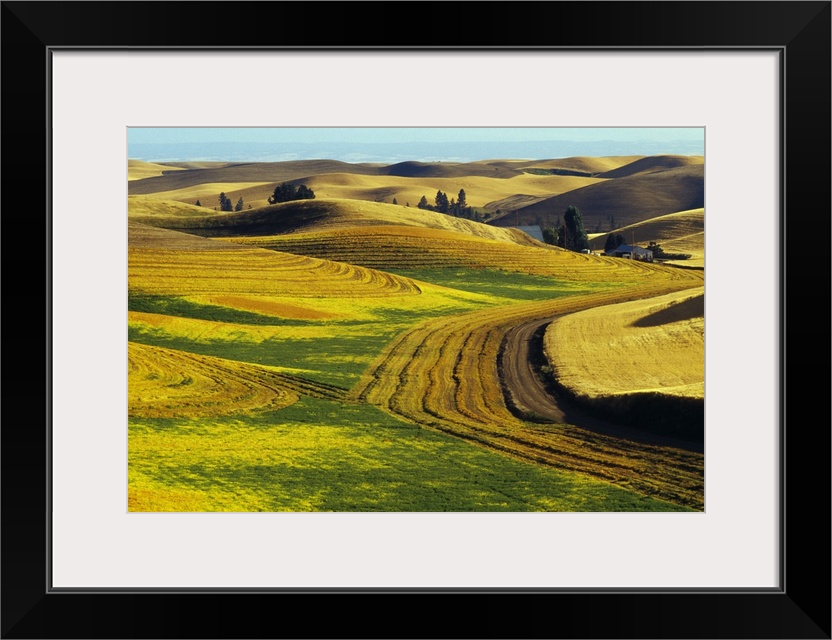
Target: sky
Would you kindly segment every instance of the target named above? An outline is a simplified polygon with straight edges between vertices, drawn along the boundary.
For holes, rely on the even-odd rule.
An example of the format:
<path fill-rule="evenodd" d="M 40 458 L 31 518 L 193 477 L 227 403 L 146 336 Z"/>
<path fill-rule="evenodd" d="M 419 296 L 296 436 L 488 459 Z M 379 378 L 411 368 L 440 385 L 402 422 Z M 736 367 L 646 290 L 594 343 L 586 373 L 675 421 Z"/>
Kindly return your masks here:
<path fill-rule="evenodd" d="M 128 157 L 151 161 L 222 160 L 252 161 L 326 158 L 357 162 L 393 162 L 405 160 L 426 160 L 468 161 L 499 158 L 554 158 L 572 155 L 601 155 L 704 154 L 704 128 L 433 128 L 421 127 L 399 128 L 268 128 L 243 127 L 233 128 L 158 128 L 130 127 L 128 131 Z"/>

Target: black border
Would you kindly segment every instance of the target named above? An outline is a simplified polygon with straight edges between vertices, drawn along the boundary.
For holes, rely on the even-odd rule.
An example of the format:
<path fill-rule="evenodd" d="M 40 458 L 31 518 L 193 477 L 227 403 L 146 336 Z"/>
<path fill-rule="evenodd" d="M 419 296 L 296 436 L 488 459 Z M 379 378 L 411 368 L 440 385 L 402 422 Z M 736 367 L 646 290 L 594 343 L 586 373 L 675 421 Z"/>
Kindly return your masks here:
<path fill-rule="evenodd" d="M 828 360 L 830 317 L 828 240 L 830 231 L 830 2 L 519 2 L 441 3 L 95 2 L 2 2 L 2 184 L 6 193 L 2 240 L 5 358 L 2 363 L 2 509 L 0 634 L 5 638 L 493 637 L 656 638 L 830 638 L 830 429 Z M 50 50 L 71 47 L 94 49 L 137 47 L 213 49 L 218 48 L 459 48 L 474 50 L 543 48 L 632 49 L 682 48 L 699 50 L 762 48 L 779 51 L 783 76 L 781 141 L 784 149 L 781 284 L 782 440 L 784 556 L 782 589 L 771 591 L 594 592 L 361 592 L 57 593 L 48 589 L 47 575 L 49 376 L 49 214 L 51 210 L 48 90 Z M 788 290 L 792 291 L 792 323 L 787 325 Z M 790 271 L 785 268 L 786 250 L 792 258 Z"/>

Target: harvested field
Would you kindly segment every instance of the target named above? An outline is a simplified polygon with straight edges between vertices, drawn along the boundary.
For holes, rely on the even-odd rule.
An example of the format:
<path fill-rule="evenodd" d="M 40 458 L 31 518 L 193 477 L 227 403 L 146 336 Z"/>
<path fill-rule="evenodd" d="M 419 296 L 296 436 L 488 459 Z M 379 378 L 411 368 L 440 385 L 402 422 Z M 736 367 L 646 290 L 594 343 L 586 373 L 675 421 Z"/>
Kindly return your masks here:
<path fill-rule="evenodd" d="M 498 354 L 505 335 L 516 324 L 537 318 L 543 319 L 615 302 L 652 296 L 695 286 L 695 281 L 666 281 L 615 291 L 469 313 L 423 323 L 394 341 L 364 376 L 352 394 L 353 399 L 368 402 L 406 419 L 524 459 L 601 478 L 648 495 L 696 508 L 702 505 L 702 455 L 669 448 L 639 445 L 566 426 L 533 425 L 517 419 L 506 406 L 497 365 Z"/>
<path fill-rule="evenodd" d="M 238 244 L 350 263 L 378 269 L 410 269 L 447 267 L 492 268 L 553 277 L 566 282 L 597 283 L 608 279 L 613 282 L 639 281 L 651 272 L 662 273 L 661 277 L 669 279 L 681 278 L 686 280 L 692 276 L 647 263 L 575 253 L 535 242 L 529 246 L 477 237 L 449 230 L 393 226 L 369 226 L 335 230 L 260 237 L 235 238 L 229 241 Z"/>
<path fill-rule="evenodd" d="M 674 156 L 549 159 L 348 164 L 340 161 L 132 163 L 128 194 L 128 510 L 168 512 L 199 511 L 701 511 L 704 507 L 704 447 L 686 430 L 667 431 L 655 414 L 702 402 L 704 349 L 704 271 L 569 251 L 541 243 L 509 224 L 554 225 L 569 204 L 581 208 L 585 231 L 612 227 L 643 244 L 655 239 L 666 251 L 696 254 L 685 266 L 704 261 L 703 168 L 699 158 Z M 431 205 L 438 189 L 455 198 L 460 188 L 477 211 L 455 208 L 448 215 L 416 207 L 423 194 Z M 267 206 L 267 197 L 282 181 L 313 188 L 316 198 Z M 606 371 L 604 357 L 620 349 L 655 356 L 666 368 L 633 358 L 631 370 Z M 239 212 L 217 212 L 219 192 L 245 203 Z M 604 416 L 580 403 L 608 402 Z M 693 411 L 687 421 L 702 430 L 705 418 Z M 474 222 L 485 210 L 500 226 Z M 598 234 L 591 247 L 603 247 L 607 234 Z M 646 416 L 654 430 L 635 424 Z"/>
<path fill-rule="evenodd" d="M 245 412 L 260 409 L 276 409 L 296 402 L 298 398 L 291 390 L 287 389 L 275 375 L 256 366 L 129 342 L 128 347 L 129 392 L 128 415 L 150 417 L 178 417 L 211 416 Z"/>
<path fill-rule="evenodd" d="M 262 249 L 249 248 L 161 229 L 154 229 L 131 223 L 128 257 L 129 290 L 131 295 L 271 295 L 296 297 L 418 295 L 421 291 L 413 281 L 367 268 Z"/>

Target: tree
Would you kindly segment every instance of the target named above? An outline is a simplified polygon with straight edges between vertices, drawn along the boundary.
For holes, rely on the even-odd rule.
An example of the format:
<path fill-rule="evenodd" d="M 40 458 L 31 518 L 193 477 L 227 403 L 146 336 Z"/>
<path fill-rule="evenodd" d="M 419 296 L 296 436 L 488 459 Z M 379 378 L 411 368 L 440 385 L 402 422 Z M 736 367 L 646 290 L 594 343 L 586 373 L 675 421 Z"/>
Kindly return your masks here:
<path fill-rule="evenodd" d="M 558 231 L 553 227 L 547 226 L 542 229 L 542 233 L 544 242 L 548 244 L 558 246 Z"/>
<path fill-rule="evenodd" d="M 626 243 L 625 242 L 624 237 L 620 234 L 616 234 L 615 239 L 615 246 L 617 247 L 622 245 Z"/>
<path fill-rule="evenodd" d="M 604 248 L 605 253 L 608 253 L 620 246 L 617 242 L 614 234 L 610 234 L 607 238 L 605 243 Z"/>
<path fill-rule="evenodd" d="M 420 200 L 417 206 L 420 209 L 427 209 L 428 207 L 428 203 L 425 196 L 423 195 Z"/>
<path fill-rule="evenodd" d="M 565 244 L 565 248 L 574 251 L 582 251 L 589 248 L 588 238 L 583 226 L 582 215 L 576 206 L 569 206 L 564 215 L 564 220 L 566 232 Z"/>
<path fill-rule="evenodd" d="M 232 204 L 230 198 L 229 199 L 223 191 L 218 197 L 220 206 L 220 211 L 225 211 L 229 212 L 232 211 Z"/>
<path fill-rule="evenodd" d="M 467 207 L 466 193 L 465 193 L 464 189 L 460 189 L 457 199 L 457 203 L 461 211 L 465 212 L 464 211 Z"/>
<path fill-rule="evenodd" d="M 302 184 L 298 186 L 294 199 L 300 200 L 305 199 L 314 199 L 315 195 L 312 189 L 308 188 L 306 185 Z"/>
<path fill-rule="evenodd" d="M 446 194 L 439 190 L 435 197 L 435 204 L 436 210 L 442 213 L 448 213 L 449 209 L 449 201 Z"/>
<path fill-rule="evenodd" d="M 397 198 L 394 197 L 392 201 L 392 204 L 397 205 L 398 203 Z"/>
<path fill-rule="evenodd" d="M 195 202 L 195 206 L 202 206 L 200 201 L 199 199 Z"/>
<path fill-rule="evenodd" d="M 240 197 L 235 206 L 234 210 L 238 212 L 242 210 L 244 205 L 242 196 Z"/>

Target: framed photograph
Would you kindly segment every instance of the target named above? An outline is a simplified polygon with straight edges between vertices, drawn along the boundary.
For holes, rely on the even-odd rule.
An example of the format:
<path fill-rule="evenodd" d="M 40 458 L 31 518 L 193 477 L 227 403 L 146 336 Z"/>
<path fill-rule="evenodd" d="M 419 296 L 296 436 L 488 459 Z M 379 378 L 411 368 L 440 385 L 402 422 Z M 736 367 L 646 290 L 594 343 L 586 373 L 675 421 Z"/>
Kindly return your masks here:
<path fill-rule="evenodd" d="M 396 37 L 372 4 L 336 2 L 313 14 L 304 3 L 181 3 L 3 3 L 6 360 L 4 365 L 2 637 L 488 637 L 830 638 L 829 384 L 810 355 L 829 353 L 828 257 L 806 237 L 830 237 L 830 2 L 495 3 L 441 5 L 466 12 L 466 29 L 437 32 L 427 5 L 406 4 L 416 18 Z M 570 294 L 618 303 L 655 296 L 677 297 L 604 315 L 605 343 L 621 337 L 612 326 L 640 327 L 639 341 L 653 341 L 671 309 L 676 341 L 704 335 L 704 364 L 695 380 L 674 363 L 675 399 L 617 397 L 653 458 L 612 460 L 613 432 L 567 441 L 548 407 L 520 397 L 535 376 L 500 374 L 502 411 L 530 431 L 510 433 L 495 411 L 469 429 L 487 394 L 463 399 L 464 377 L 488 381 L 482 362 L 531 361 L 519 329 L 538 330 L 543 364 L 572 376 L 558 391 L 579 403 L 583 390 L 660 375 L 632 356 L 581 375 L 581 359 L 603 360 L 602 351 L 545 349 L 599 319 L 579 314 L 596 305 L 550 306 L 568 283 Z M 679 221 L 705 229 L 697 240 L 639 238 L 656 198 Z M 632 273 L 678 274 L 670 285 L 630 277 L 568 280 L 567 257 Z M 521 258 L 483 248 L 497 241 L 535 259 L 522 273 L 494 269 Z M 483 339 L 440 372 L 447 340 L 475 341 Z M 335 609 L 314 623 L 285 613 L 306 603 Z M 331 277 L 275 280 L 301 263 Z M 478 621 L 450 622 L 463 604 L 489 608 Z M 326 216 L 328 223 L 277 229 L 269 216 L 279 209 L 281 225 Z M 612 203 L 638 200 L 642 216 L 625 220 Z M 413 305 L 400 293 L 409 286 L 432 292 Z M 411 366 L 426 349 L 440 354 L 432 366 Z M 372 423 L 378 434 L 358 438 L 353 427 Z M 417 246 L 423 262 L 406 260 Z M 562 207 L 565 221 L 547 219 Z"/>

